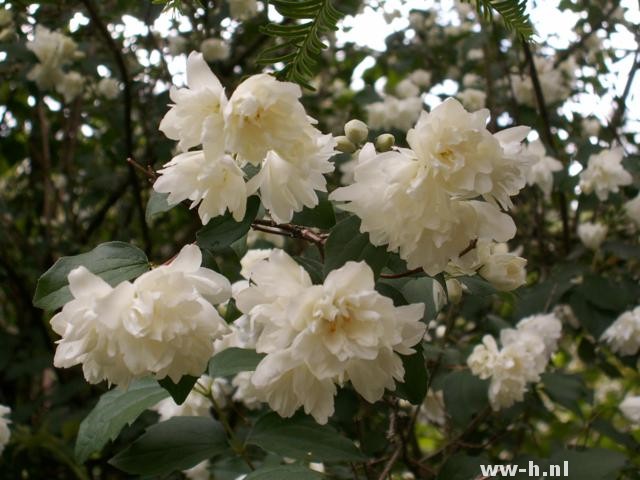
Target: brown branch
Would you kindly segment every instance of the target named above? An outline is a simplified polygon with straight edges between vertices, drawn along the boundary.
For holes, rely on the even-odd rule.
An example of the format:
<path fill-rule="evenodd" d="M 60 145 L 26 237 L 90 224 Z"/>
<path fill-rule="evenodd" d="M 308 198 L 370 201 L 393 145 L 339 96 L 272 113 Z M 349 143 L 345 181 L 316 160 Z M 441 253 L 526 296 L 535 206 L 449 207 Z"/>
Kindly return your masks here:
<path fill-rule="evenodd" d="M 616 99 L 618 105 L 609 123 L 609 128 L 614 136 L 614 138 L 617 134 L 617 130 L 622 123 L 623 122 L 626 108 L 626 101 L 630 93 L 634 78 L 640 66 L 640 43 L 634 54 L 634 61 L 628 76 L 622 95 Z"/>
<path fill-rule="evenodd" d="M 538 108 L 543 127 L 542 132 L 546 144 L 553 152 L 555 157 L 559 159 L 566 165 L 567 161 L 565 157 L 556 146 L 551 128 L 551 124 L 542 89 L 532 53 L 528 43 L 523 40 L 521 42 L 529 68 Z M 568 209 L 568 202 L 564 192 L 558 191 L 557 196 L 558 198 L 563 230 L 563 244 L 565 253 L 569 254 L 571 242 Z"/>
<path fill-rule="evenodd" d="M 290 237 L 290 238 L 301 239 L 312 243 L 316 245 L 319 251 L 321 257 L 324 261 L 324 245 L 328 236 L 323 233 L 318 233 L 308 228 L 302 226 L 291 224 L 280 224 L 272 220 L 255 220 L 250 226 L 254 229 L 268 233 Z"/>
<path fill-rule="evenodd" d="M 121 80 L 124 86 L 123 94 L 124 96 L 124 129 L 125 149 L 126 155 L 129 159 L 134 157 L 134 147 L 132 117 L 132 90 L 130 77 L 124 57 L 121 48 L 116 42 L 105 25 L 100 16 L 96 7 L 91 0 L 80 0 L 86 9 L 93 23 L 104 39 L 108 48 L 112 53 L 120 74 Z M 145 207 L 142 198 L 140 186 L 133 166 L 129 163 L 129 180 L 133 188 L 133 192 L 145 246 L 145 250 L 150 253 L 152 243 L 145 217 Z"/>

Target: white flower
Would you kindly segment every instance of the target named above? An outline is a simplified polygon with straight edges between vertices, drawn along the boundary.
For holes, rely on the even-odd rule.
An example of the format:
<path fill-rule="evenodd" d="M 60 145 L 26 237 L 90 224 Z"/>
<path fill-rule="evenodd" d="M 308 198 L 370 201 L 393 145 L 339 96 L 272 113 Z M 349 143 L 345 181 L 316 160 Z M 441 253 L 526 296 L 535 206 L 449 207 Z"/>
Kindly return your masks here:
<path fill-rule="evenodd" d="M 226 41 L 216 38 L 208 38 L 201 42 L 200 49 L 204 58 L 208 62 L 212 62 L 225 60 L 229 58 L 230 54 L 230 46 Z"/>
<path fill-rule="evenodd" d="M 467 112 L 457 100 L 450 98 L 428 113 L 423 112 L 414 129 L 410 130 L 407 135 L 407 141 L 430 175 L 452 195 L 472 198 L 480 195 L 489 201 L 495 201 L 505 209 L 513 206 L 509 197 L 517 194 L 524 186 L 526 182 L 525 175 L 531 161 L 530 157 L 520 152 L 521 148 L 520 142 L 524 139 L 529 131 L 529 127 L 513 127 L 492 135 L 485 127 L 490 114 L 486 108 L 473 113 Z"/>
<path fill-rule="evenodd" d="M 482 78 L 476 74 L 472 73 L 468 73 L 463 76 L 462 82 L 464 87 L 468 88 L 475 87 L 482 83 Z"/>
<path fill-rule="evenodd" d="M 563 62 L 558 68 L 554 64 L 554 59 L 550 57 L 535 57 L 534 61 L 541 86 L 544 96 L 545 102 L 549 104 L 554 104 L 564 100 L 571 94 L 575 77 L 575 64 L 573 58 Z M 511 81 L 516 99 L 519 103 L 531 106 L 536 106 L 537 102 L 532 82 L 529 74 L 522 77 L 518 75 L 511 75 Z"/>
<path fill-rule="evenodd" d="M 98 93 L 102 96 L 108 99 L 113 99 L 117 98 L 120 92 L 119 83 L 116 79 L 112 78 L 102 78 L 98 83 Z"/>
<path fill-rule="evenodd" d="M 161 193 L 169 193 L 167 200 L 170 205 L 175 205 L 187 199 L 192 200 L 191 209 L 199 204 L 198 213 L 204 226 L 208 223 L 211 218 L 224 214 L 227 209 L 232 213 L 235 220 L 240 221 L 244 217 L 246 210 L 246 203 L 248 194 L 243 172 L 229 155 L 218 156 L 206 149 L 202 151 L 192 151 L 183 153 L 176 156 L 159 171 L 160 175 L 154 184 L 154 189 Z"/>
<path fill-rule="evenodd" d="M 629 219 L 631 219 L 636 225 L 636 226 L 640 228 L 640 193 L 635 198 L 629 201 L 625 202 L 624 207 L 625 212 Z"/>
<path fill-rule="evenodd" d="M 423 267 L 430 276 L 443 271 L 450 259 L 455 258 L 475 238 L 505 241 L 515 235 L 515 226 L 512 219 L 487 202 L 458 200 L 452 198 L 442 187 L 441 182 L 427 160 L 415 158 L 410 150 L 391 151 L 377 154 L 372 144 L 367 144 L 360 153 L 358 164 L 354 170 L 355 184 L 335 190 L 330 196 L 331 200 L 351 202 L 340 207 L 352 212 L 362 219 L 361 231 L 369 233 L 371 242 L 375 245 L 388 245 L 388 251 L 399 251 L 400 256 L 407 261 L 409 268 Z"/>
<path fill-rule="evenodd" d="M 259 262 L 268 259 L 273 249 L 249 249 L 240 261 L 241 269 L 240 273 L 242 277 L 248 280 L 251 278 L 251 272 L 253 267 Z"/>
<path fill-rule="evenodd" d="M 34 39 L 26 44 L 27 48 L 35 54 L 39 61 L 28 74 L 27 78 L 36 82 L 39 88 L 45 90 L 57 86 L 62 80 L 63 74 L 61 67 L 72 61 L 77 54 L 77 45 L 72 39 L 56 31 L 52 31 L 41 25 L 36 25 Z"/>
<path fill-rule="evenodd" d="M 245 20 L 249 19 L 253 17 L 257 14 L 258 9 L 258 5 L 257 0 L 228 0 L 231 16 L 236 19 Z"/>
<path fill-rule="evenodd" d="M 212 378 L 207 375 L 202 375 L 198 380 L 196 384 L 185 400 L 181 405 L 177 405 L 171 397 L 164 399 L 157 404 L 151 409 L 158 412 L 160 421 L 164 421 L 177 416 L 210 416 L 210 411 L 212 404 L 208 395 L 212 395 L 218 405 L 222 406 L 226 405 L 227 399 L 227 395 L 231 394 L 231 389 L 226 379 L 222 378 Z"/>
<path fill-rule="evenodd" d="M 171 100 L 175 103 L 161 121 L 159 128 L 168 138 L 179 141 L 178 148 L 184 152 L 206 141 L 208 149 L 220 156 L 224 153 L 223 118 L 222 111 L 226 103 L 226 99 L 223 88 L 216 76 L 212 73 L 201 54 L 193 52 L 189 56 L 187 62 L 187 82 L 188 88 L 171 88 L 170 95 Z"/>
<path fill-rule="evenodd" d="M 472 88 L 467 88 L 457 94 L 456 96 L 464 106 L 466 108 L 473 111 L 481 109 L 485 107 L 486 103 L 486 93 L 480 90 Z"/>
<path fill-rule="evenodd" d="M 397 97 L 402 99 L 414 97 L 418 97 L 420 93 L 420 90 L 416 84 L 414 84 L 412 80 L 408 78 L 401 80 L 396 86 L 395 89 L 395 93 Z"/>
<path fill-rule="evenodd" d="M 185 37 L 177 35 L 167 38 L 169 54 L 172 56 L 177 56 L 181 54 L 185 53 L 187 45 L 187 40 Z"/>
<path fill-rule="evenodd" d="M 608 228 L 606 225 L 599 223 L 583 222 L 578 227 L 578 235 L 582 243 L 588 248 L 592 250 L 597 250 L 606 238 L 608 232 Z"/>
<path fill-rule="evenodd" d="M 528 144 L 525 148 L 525 152 L 530 155 L 535 159 L 535 163 L 531 167 L 526 176 L 528 185 L 538 185 L 543 192 L 546 199 L 550 198 L 551 193 L 553 186 L 553 172 L 561 171 L 563 167 L 561 162 L 552 157 L 546 155 L 545 147 L 539 139 Z"/>
<path fill-rule="evenodd" d="M 587 168 L 580 172 L 580 189 L 586 194 L 595 193 L 599 200 L 603 201 L 608 199 L 609 193 L 617 193 L 620 186 L 630 185 L 632 181 L 630 173 L 623 168 L 622 161 L 625 151 L 620 147 L 608 150 L 604 150 L 596 154 L 592 155 L 589 159 Z"/>
<path fill-rule="evenodd" d="M 468 59 L 474 61 L 478 61 L 483 59 L 484 58 L 484 54 L 483 50 L 479 48 L 475 48 L 468 51 L 467 56 Z"/>
<path fill-rule="evenodd" d="M 262 325 L 263 329 L 256 343 L 256 351 L 268 354 L 258 366 L 252 380 L 262 399 L 283 416 L 290 416 L 301 406 L 320 423 L 325 423 L 333 411 L 333 399 L 337 385 L 350 380 L 356 390 L 369 402 L 376 402 L 383 394 L 385 389 L 395 389 L 395 380 L 402 380 L 404 372 L 399 354 L 410 354 L 424 334 L 425 326 L 420 322 L 424 309 L 423 303 L 394 308 L 393 302 L 375 291 L 373 272 L 364 262 L 350 262 L 329 274 L 322 285 L 312 285 L 307 272 L 282 250 L 274 250 L 267 261 L 260 261 L 253 267 L 250 286 L 237 294 L 236 301 L 240 310 Z"/>
<path fill-rule="evenodd" d="M 527 317 L 519 322 L 515 329 L 503 329 L 500 333 L 501 348 L 499 349 L 495 339 L 489 335 L 483 336 L 483 343 L 475 347 L 467 362 L 473 374 L 482 379 L 490 379 L 489 394 L 490 403 L 494 411 L 509 407 L 518 401 L 522 400 L 527 388 L 527 383 L 539 381 L 541 372 L 543 373 L 550 358 L 557 348 L 557 342 L 561 334 L 561 322 L 551 314 Z"/>
<path fill-rule="evenodd" d="M 422 405 L 421 405 L 419 414 L 423 422 L 428 423 L 432 423 L 441 426 L 445 424 L 446 420 L 446 414 L 445 410 L 443 392 L 442 390 L 434 391 L 433 389 L 429 389 Z"/>
<path fill-rule="evenodd" d="M 527 260 L 516 255 L 515 254 L 500 254 L 490 255 L 479 270 L 479 274 L 493 285 L 497 290 L 504 291 L 509 291 L 514 290 L 526 283 L 526 268 Z"/>
<path fill-rule="evenodd" d="M 401 99 L 388 95 L 380 102 L 375 102 L 366 106 L 368 117 L 368 125 L 375 130 L 382 129 L 386 130 L 395 129 L 405 131 L 409 130 L 418 118 L 423 108 L 423 100 L 419 97 L 412 97 Z"/>
<path fill-rule="evenodd" d="M 232 386 L 236 388 L 236 389 L 232 397 L 233 401 L 243 403 L 247 408 L 252 410 L 259 408 L 261 404 L 259 391 L 253 384 L 251 380 L 253 372 L 244 371 L 237 374 L 232 381 Z"/>
<path fill-rule="evenodd" d="M 635 396 L 627 395 L 624 400 L 620 403 L 619 407 L 621 411 L 628 420 L 634 424 L 640 424 L 640 396 Z"/>
<path fill-rule="evenodd" d="M 159 378 L 170 377 L 176 384 L 183 375 L 200 376 L 213 352 L 213 341 L 227 331 L 227 327 L 212 304 L 225 301 L 230 295 L 230 283 L 218 273 L 200 267 L 202 259 L 199 248 L 192 244 L 184 247 L 170 265 L 163 265 L 143 274 L 132 283 L 122 282 L 114 288 L 82 266 L 69 273 L 69 287 L 74 298 L 51 320 L 52 329 L 61 336 L 53 362 L 56 367 L 69 367 L 82 363 L 85 379 L 92 384 L 106 379 L 112 384 L 127 385 L 132 379 L 152 374 Z"/>
<path fill-rule="evenodd" d="M 426 88 L 431 84 L 431 73 L 423 69 L 418 69 L 410 73 L 409 78 L 413 83 L 419 87 Z"/>
<path fill-rule="evenodd" d="M 601 339 L 610 345 L 613 351 L 622 355 L 635 355 L 640 349 L 640 306 L 634 309 L 623 313 L 611 324 L 603 334 Z"/>
<path fill-rule="evenodd" d="M 0 404 L 0 455 L 1 455 L 5 447 L 9 442 L 11 434 L 9 427 L 9 425 L 11 422 L 8 416 L 12 410 L 8 407 Z"/>
<path fill-rule="evenodd" d="M 195 466 L 183 472 L 187 479 L 192 480 L 210 480 L 211 477 L 209 469 L 210 468 L 210 464 L 209 460 L 204 460 L 206 461 L 201 462 Z"/>
<path fill-rule="evenodd" d="M 83 93 L 85 80 L 80 73 L 74 71 L 64 74 L 61 80 L 56 86 L 56 90 L 63 95 L 66 102 L 70 102 Z"/>

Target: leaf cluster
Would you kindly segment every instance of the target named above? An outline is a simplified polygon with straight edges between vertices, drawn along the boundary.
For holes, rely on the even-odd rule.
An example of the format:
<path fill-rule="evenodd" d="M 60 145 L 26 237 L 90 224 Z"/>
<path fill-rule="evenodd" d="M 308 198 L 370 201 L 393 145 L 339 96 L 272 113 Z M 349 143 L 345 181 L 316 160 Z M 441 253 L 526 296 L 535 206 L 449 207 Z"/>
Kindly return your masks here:
<path fill-rule="evenodd" d="M 511 31 L 515 31 L 518 35 L 524 39 L 529 39 L 533 33 L 533 28 L 530 21 L 529 15 L 526 11 L 527 4 L 527 0 L 475 0 L 476 7 L 478 11 L 486 20 L 490 20 L 493 11 L 499 13 L 502 17 L 507 30 Z M 473 0 L 463 0 L 471 2 Z"/>

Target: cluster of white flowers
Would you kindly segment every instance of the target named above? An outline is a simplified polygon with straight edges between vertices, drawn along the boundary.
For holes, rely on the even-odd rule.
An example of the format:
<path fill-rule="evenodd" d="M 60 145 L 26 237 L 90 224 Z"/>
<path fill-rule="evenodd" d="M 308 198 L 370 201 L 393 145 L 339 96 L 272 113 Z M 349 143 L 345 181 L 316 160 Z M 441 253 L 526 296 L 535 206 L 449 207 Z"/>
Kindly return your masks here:
<path fill-rule="evenodd" d="M 429 113 L 423 112 L 415 128 L 409 131 L 407 139 L 411 149 L 398 149 L 378 154 L 370 143 L 364 146 L 358 157 L 358 163 L 354 170 L 355 183 L 338 189 L 329 196 L 332 200 L 348 202 L 341 207 L 356 214 L 362 221 L 361 230 L 369 233 L 373 245 L 386 245 L 389 251 L 398 251 L 410 268 L 421 267 L 431 276 L 444 270 L 450 260 L 457 257 L 475 238 L 505 242 L 515 235 L 515 225 L 512 219 L 498 208 L 511 208 L 510 197 L 517 194 L 525 185 L 527 171 L 531 160 L 528 155 L 521 153 L 521 142 L 530 130 L 526 127 L 514 127 L 492 135 L 486 128 L 489 110 L 482 110 L 472 113 L 467 112 L 457 100 L 450 98 Z M 484 202 L 475 197 L 484 197 Z"/>
<path fill-rule="evenodd" d="M 625 202 L 624 207 L 625 212 L 628 218 L 633 221 L 636 227 L 640 228 L 640 193 L 636 197 L 629 201 Z"/>
<path fill-rule="evenodd" d="M 590 156 L 587 167 L 580 174 L 580 181 L 579 186 L 583 193 L 588 194 L 594 192 L 599 200 L 603 201 L 607 200 L 610 193 L 617 193 L 620 186 L 625 186 L 631 184 L 632 180 L 631 174 L 626 170 L 622 164 L 622 160 L 624 156 L 624 151 L 621 146 L 608 150 L 604 150 L 596 154 Z"/>
<path fill-rule="evenodd" d="M 251 18 L 255 16 L 258 12 L 258 4 L 257 0 L 227 0 L 229 4 L 230 9 L 230 13 L 233 18 L 241 20 L 246 20 Z"/>
<path fill-rule="evenodd" d="M 463 105 L 467 109 L 474 111 L 485 107 L 486 103 L 486 93 L 480 90 L 472 88 L 467 88 L 457 94 L 456 97 Z"/>
<path fill-rule="evenodd" d="M 429 389 L 424 401 L 419 410 L 419 418 L 422 423 L 429 423 L 442 426 L 446 423 L 446 415 L 443 392 L 442 390 L 434 391 L 433 389 Z"/>
<path fill-rule="evenodd" d="M 152 374 L 157 378 L 170 377 L 176 384 L 183 375 L 199 376 L 205 369 L 209 358 L 214 354 L 213 341 L 229 330 L 213 305 L 228 300 L 232 291 L 228 280 L 216 272 L 201 267 L 202 255 L 197 245 L 187 245 L 170 264 L 163 265 L 143 274 L 133 282 L 125 281 L 113 287 L 84 267 L 76 267 L 68 276 L 70 290 L 73 297 L 51 321 L 52 329 L 60 335 L 54 361 L 56 367 L 70 367 L 82 363 L 85 378 L 90 383 L 97 383 L 103 380 L 120 385 L 127 385 L 132 379 Z"/>
<path fill-rule="evenodd" d="M 84 78 L 77 72 L 63 72 L 62 67 L 83 55 L 77 49 L 77 44 L 70 38 L 57 31 L 52 31 L 41 25 L 36 25 L 33 40 L 26 44 L 27 48 L 35 54 L 39 61 L 28 74 L 27 78 L 35 82 L 42 91 L 54 88 L 69 102 L 82 93 L 84 86 Z"/>
<path fill-rule="evenodd" d="M 627 395 L 624 400 L 620 403 L 619 407 L 621 411 L 628 420 L 632 423 L 636 425 L 640 425 L 640 396 Z"/>
<path fill-rule="evenodd" d="M 368 117 L 368 124 L 372 129 L 376 130 L 380 129 L 387 130 L 395 129 L 403 131 L 409 130 L 418 118 L 423 108 L 423 100 L 419 97 L 411 97 L 400 99 L 391 95 L 386 95 L 382 101 L 372 103 L 366 106 Z"/>
<path fill-rule="evenodd" d="M 119 83 L 115 78 L 102 78 L 97 85 L 97 90 L 100 95 L 109 100 L 114 99 L 118 96 L 120 92 L 120 88 Z"/>
<path fill-rule="evenodd" d="M 577 232 L 582 243 L 590 250 L 597 250 L 605 240 L 608 232 L 608 227 L 602 223 L 596 222 L 595 223 L 589 222 L 584 222 L 579 224 Z"/>
<path fill-rule="evenodd" d="M 323 285 L 313 285 L 307 272 L 282 250 L 274 249 L 266 259 L 255 259 L 248 267 L 248 282 L 234 292 L 235 303 L 244 315 L 238 322 L 236 336 L 229 345 L 254 345 L 257 352 L 268 354 L 250 377 L 251 387 L 245 385 L 244 394 L 265 402 L 282 416 L 291 416 L 301 406 L 320 423 L 325 423 L 334 410 L 335 387 L 350 381 L 356 390 L 370 403 L 379 400 L 386 389 L 394 390 L 396 380 L 401 381 L 405 374 L 399 354 L 408 355 L 423 336 L 426 326 L 420 321 L 424 312 L 424 304 L 395 307 L 392 301 L 375 291 L 373 272 L 364 262 L 349 262 L 328 275 Z"/>
<path fill-rule="evenodd" d="M 607 329 L 603 334 L 601 339 L 610 345 L 612 350 L 623 355 L 635 355 L 640 349 L 640 306 L 629 311 L 622 313 Z"/>
<path fill-rule="evenodd" d="M 489 394 L 489 400 L 493 410 L 498 410 L 512 406 L 516 402 L 522 400 L 527 389 L 527 383 L 538 382 L 550 358 L 557 348 L 557 343 L 561 335 L 562 326 L 560 321 L 552 314 L 530 316 L 521 320 L 514 329 L 503 329 L 500 333 L 500 342 L 503 348 L 498 348 L 495 338 L 489 335 L 483 336 L 483 343 L 475 347 L 467 362 L 473 374 L 478 376 L 482 379 L 490 379 Z"/>
<path fill-rule="evenodd" d="M 8 417 L 11 411 L 12 410 L 8 407 L 0 404 L 0 455 L 1 455 L 5 447 L 9 442 L 11 434 L 9 427 L 9 425 L 11 422 Z"/>
<path fill-rule="evenodd" d="M 575 60 L 571 57 L 555 68 L 553 57 L 536 57 L 534 61 L 546 104 L 553 104 L 567 99 L 571 93 L 575 80 L 575 73 L 576 69 Z M 511 75 L 511 81 L 513 88 L 514 94 L 518 103 L 530 106 L 535 107 L 537 103 L 532 81 L 529 75 L 522 77 L 519 75 Z"/>
<path fill-rule="evenodd" d="M 326 191 L 325 175 L 335 169 L 329 159 L 334 153 L 335 141 L 331 135 L 324 135 L 313 126 L 314 120 L 307 116 L 300 100 L 301 88 L 293 83 L 281 82 L 268 74 L 252 75 L 237 87 L 230 99 L 226 98 L 222 85 L 206 64 L 201 54 L 191 52 L 187 64 L 187 79 L 189 88 L 171 89 L 171 98 L 175 103 L 162 120 L 160 127 L 167 137 L 179 141 L 178 148 L 183 151 L 166 164 L 154 186 L 157 192 L 169 193 L 168 202 L 173 205 L 187 199 L 192 200 L 192 207 L 200 203 L 198 211 L 204 225 L 211 218 L 223 214 L 228 209 L 236 220 L 242 219 L 245 213 L 247 196 L 259 191 L 264 206 L 277 222 L 291 221 L 293 213 L 318 204 L 316 190 Z M 261 168 L 247 183 L 242 168 L 249 164 Z M 201 144 L 203 150 L 186 151 Z"/>
<path fill-rule="evenodd" d="M 553 173 L 563 170 L 563 164 L 556 159 L 547 155 L 545 148 L 540 139 L 529 143 L 526 147 L 526 153 L 537 159 L 527 174 L 527 185 L 537 185 L 543 192 L 546 199 L 549 199 L 553 188 Z"/>
<path fill-rule="evenodd" d="M 445 271 L 452 277 L 463 275 L 473 275 L 478 274 L 493 285 L 497 290 L 504 291 L 514 290 L 526 283 L 526 268 L 527 260 L 508 250 L 507 244 L 484 240 L 479 240 L 475 248 L 461 256 L 451 259 Z"/>

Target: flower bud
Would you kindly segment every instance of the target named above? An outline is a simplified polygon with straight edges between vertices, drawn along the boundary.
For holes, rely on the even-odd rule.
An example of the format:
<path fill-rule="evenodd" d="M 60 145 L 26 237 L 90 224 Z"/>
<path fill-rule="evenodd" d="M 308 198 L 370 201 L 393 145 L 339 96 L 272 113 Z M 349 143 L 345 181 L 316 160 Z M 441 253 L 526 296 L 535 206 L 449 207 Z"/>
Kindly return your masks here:
<path fill-rule="evenodd" d="M 355 119 L 346 123 L 344 129 L 345 133 L 347 137 L 353 144 L 358 145 L 362 144 L 367 140 L 368 134 L 368 128 L 366 124 L 359 120 Z"/>
<path fill-rule="evenodd" d="M 386 133 L 378 136 L 375 143 L 376 149 L 380 152 L 385 152 L 390 150 L 394 146 L 395 142 L 395 138 L 392 134 Z"/>
<path fill-rule="evenodd" d="M 457 279 L 452 278 L 446 280 L 446 285 L 448 297 L 449 301 L 453 304 L 458 304 L 462 297 L 462 287 L 460 283 Z"/>
<path fill-rule="evenodd" d="M 356 152 L 356 146 L 345 136 L 340 136 L 335 137 L 336 143 L 336 149 L 341 152 L 350 154 Z"/>
<path fill-rule="evenodd" d="M 511 254 L 496 254 L 489 257 L 484 265 L 480 268 L 479 273 L 482 277 L 491 283 L 497 290 L 504 291 L 510 291 L 515 289 L 526 283 L 526 271 L 525 267 L 527 262 L 524 258 Z"/>

